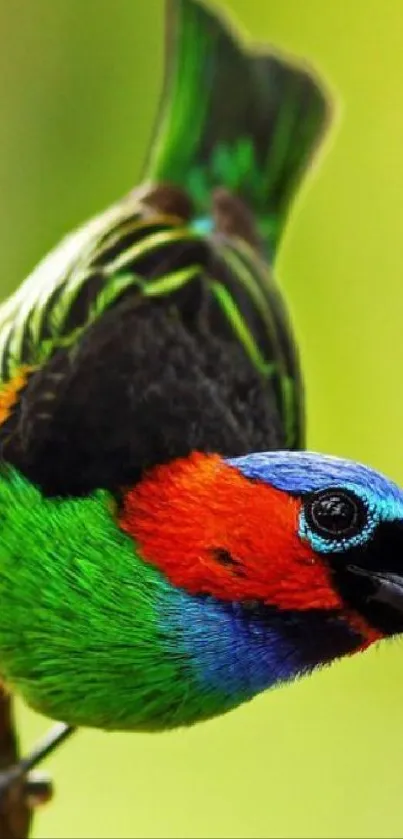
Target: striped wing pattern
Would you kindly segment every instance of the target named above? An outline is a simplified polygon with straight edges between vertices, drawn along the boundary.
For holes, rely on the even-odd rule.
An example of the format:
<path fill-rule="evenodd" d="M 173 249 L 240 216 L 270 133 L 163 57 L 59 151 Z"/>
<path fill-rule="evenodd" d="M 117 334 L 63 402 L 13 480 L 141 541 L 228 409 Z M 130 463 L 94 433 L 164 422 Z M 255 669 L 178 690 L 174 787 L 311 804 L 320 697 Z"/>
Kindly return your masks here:
<path fill-rule="evenodd" d="M 142 295 L 158 294 L 158 286 L 154 282 L 164 270 L 164 257 L 173 246 L 190 243 L 197 236 L 185 228 L 182 219 L 143 212 L 138 200 L 115 206 L 69 237 L 44 260 L 13 296 L 0 307 L 0 375 L 3 382 L 10 380 L 22 366 L 29 365 L 35 367 L 43 365 L 59 347 L 71 347 L 101 314 L 130 289 Z M 164 290 L 169 291 L 190 279 L 196 271 L 195 266 L 186 266 L 182 269 L 164 272 Z"/>
<path fill-rule="evenodd" d="M 289 448 L 299 448 L 303 443 L 303 406 L 302 389 L 292 335 L 281 298 L 267 265 L 252 248 L 240 239 L 214 234 L 204 236 L 198 228 L 179 216 L 157 212 L 133 194 L 70 236 L 42 262 L 9 301 L 0 306 L 0 376 L 3 383 L 10 381 L 22 367 L 42 367 L 59 348 L 74 348 L 81 337 L 99 317 L 125 295 L 134 294 L 139 300 L 167 297 L 175 301 L 175 293 L 191 282 L 202 277 L 209 296 L 215 331 L 222 332 L 241 343 L 253 366 L 268 383 L 278 402 Z"/>

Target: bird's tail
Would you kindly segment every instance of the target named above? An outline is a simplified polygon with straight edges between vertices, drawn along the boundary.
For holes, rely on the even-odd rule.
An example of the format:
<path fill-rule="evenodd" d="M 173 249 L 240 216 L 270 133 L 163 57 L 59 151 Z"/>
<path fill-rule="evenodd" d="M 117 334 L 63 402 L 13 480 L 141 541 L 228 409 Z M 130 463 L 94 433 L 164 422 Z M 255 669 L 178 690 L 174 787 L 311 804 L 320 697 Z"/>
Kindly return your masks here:
<path fill-rule="evenodd" d="M 305 69 L 274 54 L 247 50 L 219 16 L 194 0 L 168 0 L 168 66 L 162 105 L 147 174 L 152 181 L 174 184 L 187 190 L 193 199 L 197 216 L 208 225 L 211 201 L 215 189 L 224 187 L 241 198 L 253 213 L 258 231 L 273 253 L 276 248 L 294 192 L 328 121 L 328 100 L 313 75 Z"/>

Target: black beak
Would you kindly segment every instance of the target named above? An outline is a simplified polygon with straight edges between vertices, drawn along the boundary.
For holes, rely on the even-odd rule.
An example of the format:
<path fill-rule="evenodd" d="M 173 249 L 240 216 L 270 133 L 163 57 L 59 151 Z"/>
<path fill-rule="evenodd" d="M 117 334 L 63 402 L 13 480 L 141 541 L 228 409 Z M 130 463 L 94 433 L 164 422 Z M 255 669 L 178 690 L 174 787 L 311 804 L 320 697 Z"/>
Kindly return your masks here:
<path fill-rule="evenodd" d="M 350 564 L 346 569 L 352 574 L 365 579 L 367 581 L 368 589 L 366 597 L 367 603 L 374 602 L 387 606 L 403 615 L 403 578 L 391 571 L 369 571 Z"/>
<path fill-rule="evenodd" d="M 342 562 L 340 555 L 331 557 L 330 564 L 335 584 L 345 603 L 365 618 L 370 626 L 387 636 L 403 633 L 403 521 L 380 522 L 367 544 L 349 549 Z"/>

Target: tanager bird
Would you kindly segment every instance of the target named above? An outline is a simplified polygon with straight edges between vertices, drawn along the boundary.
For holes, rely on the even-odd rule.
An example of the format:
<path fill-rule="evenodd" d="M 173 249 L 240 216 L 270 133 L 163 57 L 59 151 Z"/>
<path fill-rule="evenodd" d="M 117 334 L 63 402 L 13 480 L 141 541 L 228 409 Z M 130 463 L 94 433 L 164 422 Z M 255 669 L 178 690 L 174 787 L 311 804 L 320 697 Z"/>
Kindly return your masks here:
<path fill-rule="evenodd" d="M 153 731 L 186 726 L 227 712 L 258 694 L 403 630 L 403 492 L 393 482 L 364 465 L 306 451 L 303 377 L 293 330 L 273 269 L 292 200 L 331 119 L 331 104 L 314 72 L 271 50 L 250 48 L 222 17 L 195 0 L 171 0 L 168 5 L 167 69 L 161 106 L 142 185 L 64 240 L 0 309 L 0 518 L 0 677 L 35 710 L 64 723 L 63 734 L 78 726 L 117 730 Z"/>

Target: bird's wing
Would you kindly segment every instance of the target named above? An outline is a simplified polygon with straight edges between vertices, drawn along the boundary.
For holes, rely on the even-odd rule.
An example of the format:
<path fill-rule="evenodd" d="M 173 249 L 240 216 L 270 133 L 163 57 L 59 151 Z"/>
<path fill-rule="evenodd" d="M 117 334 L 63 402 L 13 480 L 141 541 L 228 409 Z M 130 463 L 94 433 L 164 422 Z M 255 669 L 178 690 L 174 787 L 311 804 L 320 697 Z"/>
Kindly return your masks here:
<path fill-rule="evenodd" d="M 132 194 L 70 235 L 44 259 L 11 298 L 0 307 L 0 379 L 5 384 L 16 375 L 21 368 L 37 368 L 43 366 L 61 348 L 74 346 L 99 317 L 125 295 L 142 296 L 144 289 L 144 277 L 149 280 L 147 293 L 152 293 L 153 276 L 160 276 L 173 268 L 170 259 L 164 269 L 165 256 L 167 247 L 170 255 L 187 249 L 194 238 L 186 226 L 186 220 L 175 214 L 170 215 L 154 208 L 152 203 L 143 203 L 140 192 Z"/>
<path fill-rule="evenodd" d="M 80 242 L 67 271 L 61 272 L 58 286 L 48 281 L 48 267 L 57 264 L 57 254 L 44 263 L 41 282 L 31 285 L 32 295 L 17 293 L 25 308 L 16 310 L 8 303 L 7 339 L 3 346 L 3 401 L 8 387 L 24 382 L 20 371 L 27 370 L 27 380 L 13 410 L 9 410 L 0 428 L 4 457 L 51 492 L 75 494 L 101 486 L 114 489 L 119 485 L 136 482 L 145 468 L 188 453 L 196 449 L 233 455 L 285 445 L 283 426 L 279 410 L 278 373 L 273 357 L 280 353 L 270 300 L 253 273 L 255 258 L 250 250 L 191 229 L 185 211 L 186 195 L 177 189 L 152 190 L 140 201 L 136 198 L 136 211 L 102 227 L 98 219 L 92 240 L 87 237 L 85 260 L 80 232 L 69 243 Z"/>

